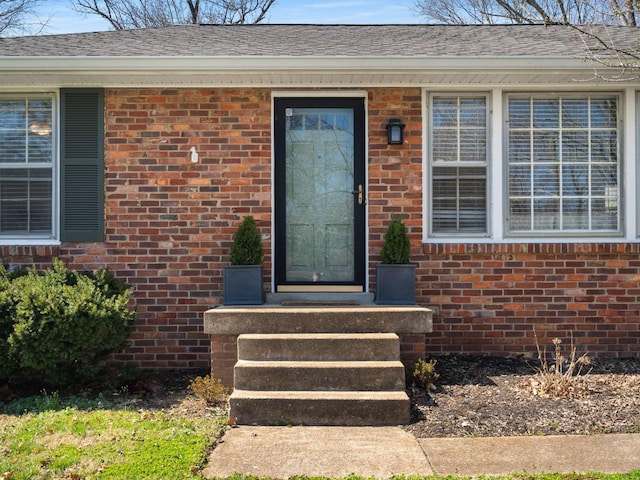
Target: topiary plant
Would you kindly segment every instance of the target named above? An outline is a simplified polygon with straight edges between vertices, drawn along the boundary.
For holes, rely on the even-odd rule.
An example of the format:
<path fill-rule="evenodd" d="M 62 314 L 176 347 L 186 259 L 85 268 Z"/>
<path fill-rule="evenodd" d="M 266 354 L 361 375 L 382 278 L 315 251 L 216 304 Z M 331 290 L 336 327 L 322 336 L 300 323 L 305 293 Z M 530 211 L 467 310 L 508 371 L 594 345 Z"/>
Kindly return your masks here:
<path fill-rule="evenodd" d="M 400 216 L 394 215 L 384 236 L 384 244 L 381 251 L 382 263 L 387 264 L 408 264 L 410 261 L 410 243 L 406 228 Z"/>
<path fill-rule="evenodd" d="M 240 225 L 236 234 L 230 253 L 230 261 L 231 265 L 259 265 L 263 262 L 264 255 L 261 242 L 261 235 L 258 233 L 255 221 L 252 216 L 246 216 Z"/>

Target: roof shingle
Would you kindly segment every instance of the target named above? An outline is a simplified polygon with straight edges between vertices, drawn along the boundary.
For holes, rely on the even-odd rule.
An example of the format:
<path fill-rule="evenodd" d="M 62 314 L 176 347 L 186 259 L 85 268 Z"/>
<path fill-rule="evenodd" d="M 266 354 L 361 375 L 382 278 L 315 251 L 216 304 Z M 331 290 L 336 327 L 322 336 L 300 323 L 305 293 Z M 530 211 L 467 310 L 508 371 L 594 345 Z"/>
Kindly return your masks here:
<path fill-rule="evenodd" d="M 584 55 L 585 38 L 569 27 L 536 25 L 327 25 L 260 24 L 256 25 L 184 25 L 145 29 L 9 38 L 0 38 L 0 57 L 251 57 L 255 56 L 278 57 L 515 57 L 522 56 L 545 57 L 578 57 Z M 594 27 L 597 34 L 614 39 L 616 46 L 637 50 L 640 31 L 637 27 Z"/>

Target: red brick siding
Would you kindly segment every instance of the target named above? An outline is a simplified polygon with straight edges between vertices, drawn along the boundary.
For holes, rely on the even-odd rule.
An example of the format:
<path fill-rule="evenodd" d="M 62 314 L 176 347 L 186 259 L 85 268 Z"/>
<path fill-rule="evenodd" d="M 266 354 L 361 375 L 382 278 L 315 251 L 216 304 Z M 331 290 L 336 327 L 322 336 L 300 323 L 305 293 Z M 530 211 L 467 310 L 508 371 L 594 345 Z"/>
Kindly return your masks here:
<path fill-rule="evenodd" d="M 397 214 L 404 219 L 411 241 L 413 259 L 419 258 L 422 235 L 422 135 L 421 89 L 402 89 L 380 88 L 370 90 L 368 98 L 369 142 L 369 166 L 368 209 L 370 261 L 369 268 L 371 291 L 375 290 L 375 268 L 380 259 L 380 252 L 383 242 L 383 237 L 392 215 Z M 386 126 L 389 118 L 399 118 L 406 125 L 404 133 L 404 145 L 388 145 Z"/>
<path fill-rule="evenodd" d="M 217 378 L 220 378 L 224 385 L 232 388 L 234 384 L 234 369 L 237 359 L 237 336 L 212 335 L 211 338 L 211 368 Z"/>
<path fill-rule="evenodd" d="M 71 268 L 88 269 L 109 267 L 133 286 L 133 301 L 138 314 L 138 327 L 126 352 L 114 356 L 113 361 L 149 368 L 207 368 L 212 361 L 214 372 L 229 380 L 236 354 L 234 338 L 210 338 L 202 332 L 203 311 L 221 302 L 221 274 L 237 225 L 246 214 L 253 214 L 264 237 L 270 239 L 271 211 L 271 92 L 267 89 L 107 89 L 106 96 L 105 186 L 106 190 L 106 239 L 104 243 L 64 244 L 59 247 L 0 247 L 0 254 L 7 264 L 47 267 L 55 256 L 64 260 Z M 422 118 L 420 89 L 371 88 L 368 92 L 368 200 L 371 291 L 375 291 L 375 272 L 384 233 L 392 214 L 402 214 L 408 227 L 414 260 L 418 265 L 418 303 L 435 307 L 434 333 L 426 336 L 402 336 L 402 357 L 413 358 L 432 352 L 459 352 L 508 355 L 534 352 L 533 329 L 534 324 L 542 341 L 573 331 L 576 341 L 595 354 L 625 356 L 640 354 L 638 244 L 446 245 L 422 245 Z M 404 145 L 387 145 L 385 127 L 389 118 L 396 117 L 406 124 Z M 270 283 L 271 261 L 270 242 L 265 240 L 265 283 Z M 197 148 L 199 163 L 191 163 L 189 148 Z"/>
<path fill-rule="evenodd" d="M 228 251 L 238 225 L 244 216 L 253 215 L 266 238 L 271 222 L 271 99 L 269 90 L 250 89 L 118 89 L 106 91 L 106 177 L 108 254 L 114 264 L 112 268 L 135 286 L 135 298 L 140 324 L 131 349 L 119 358 L 149 367 L 209 366 L 211 342 L 202 332 L 203 311 L 221 302 L 221 268 L 228 260 Z M 270 269 L 271 256 L 269 243 L 265 242 L 265 268 Z M 194 146 L 199 156 L 199 163 L 192 163 L 189 149 Z"/>
<path fill-rule="evenodd" d="M 555 336 L 568 344 L 572 335 L 579 352 L 589 351 L 591 355 L 628 357 L 640 355 L 640 245 L 623 243 L 603 244 L 580 243 L 576 244 L 521 244 L 499 245 L 473 244 L 451 245 L 425 245 L 418 275 L 418 295 L 423 304 L 437 307 L 438 312 L 434 315 L 434 332 L 426 337 L 428 353 L 458 352 L 480 354 L 512 355 L 517 354 L 534 355 L 536 350 L 535 330 L 541 346 L 549 348 Z"/>

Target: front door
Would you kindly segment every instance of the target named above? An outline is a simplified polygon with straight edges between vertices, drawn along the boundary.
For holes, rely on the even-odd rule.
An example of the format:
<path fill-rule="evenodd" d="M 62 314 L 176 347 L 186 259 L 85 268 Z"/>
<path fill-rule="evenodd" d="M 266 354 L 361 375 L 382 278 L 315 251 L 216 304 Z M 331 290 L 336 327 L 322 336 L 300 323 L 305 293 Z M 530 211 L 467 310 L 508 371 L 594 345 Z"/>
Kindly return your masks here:
<path fill-rule="evenodd" d="M 275 99 L 275 204 L 276 208 L 275 275 L 277 291 L 364 291 L 365 271 L 365 187 L 364 98 L 285 98 Z"/>

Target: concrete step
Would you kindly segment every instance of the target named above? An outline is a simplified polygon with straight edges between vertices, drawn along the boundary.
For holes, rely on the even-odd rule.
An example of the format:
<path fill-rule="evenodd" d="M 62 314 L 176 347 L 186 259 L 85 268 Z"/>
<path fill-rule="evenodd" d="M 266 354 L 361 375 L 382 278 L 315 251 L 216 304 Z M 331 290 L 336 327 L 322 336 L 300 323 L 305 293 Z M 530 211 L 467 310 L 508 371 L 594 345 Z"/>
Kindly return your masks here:
<path fill-rule="evenodd" d="M 323 333 L 325 334 L 248 334 L 240 335 L 238 339 L 238 357 L 244 360 L 254 360 L 287 361 L 291 360 L 306 361 L 377 361 L 398 360 L 400 354 L 399 337 L 394 333 L 340 334 Z"/>
<path fill-rule="evenodd" d="M 230 397 L 230 420 L 240 424 L 277 425 L 330 425 L 363 426 L 395 425 L 409 423 L 410 407 L 409 399 L 405 392 L 369 392 L 355 391 L 333 392 L 267 391 L 249 391 L 236 389 Z"/>
<path fill-rule="evenodd" d="M 239 424 L 281 425 L 286 424 L 327 425 L 393 425 L 407 423 L 409 419 L 409 399 L 405 392 L 405 371 L 401 362 L 398 333 L 423 333 L 431 331 L 431 311 L 419 306 L 397 306 L 335 305 L 321 306 L 293 306 L 221 307 L 205 312 L 205 331 L 218 335 L 238 335 L 238 360 L 234 370 L 235 389 L 230 399 L 230 418 Z M 305 298 L 287 299 L 278 298 L 283 302 L 308 302 Z M 339 298 L 326 303 L 346 300 Z"/>
<path fill-rule="evenodd" d="M 261 390 L 274 391 L 347 391 L 351 390 L 364 391 L 405 391 L 405 377 L 404 366 L 399 360 L 393 361 L 252 361 L 239 359 L 236 364 L 234 372 L 236 389 L 257 391 Z"/>
<path fill-rule="evenodd" d="M 262 305 L 253 307 L 222 306 L 208 310 L 204 313 L 204 333 L 216 335 L 238 335 L 248 333 L 376 333 L 381 332 L 404 333 L 428 333 L 432 331 L 432 310 L 419 306 L 357 306 L 295 307 Z"/>

